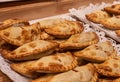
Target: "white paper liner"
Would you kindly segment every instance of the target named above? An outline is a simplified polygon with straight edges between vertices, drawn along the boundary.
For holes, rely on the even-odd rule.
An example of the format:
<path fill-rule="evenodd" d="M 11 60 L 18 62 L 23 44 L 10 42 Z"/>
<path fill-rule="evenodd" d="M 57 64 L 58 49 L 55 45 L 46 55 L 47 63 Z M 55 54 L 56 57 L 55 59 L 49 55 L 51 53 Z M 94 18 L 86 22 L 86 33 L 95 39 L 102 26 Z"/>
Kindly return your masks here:
<path fill-rule="evenodd" d="M 3 58 L 0 54 L 0 63 L 1 61 L 0 66 L 0 70 L 4 73 L 9 77 L 10 77 L 11 80 L 13 80 L 13 82 L 28 82 L 28 80 L 31 80 L 27 78 L 22 76 L 22 75 L 19 74 L 13 71 L 10 67 L 9 63 L 4 59 Z M 100 39 L 100 42 L 105 42 L 103 41 L 109 40 L 113 45 L 114 46 L 116 47 L 117 46 L 115 41 L 111 39 L 109 39 L 105 37 L 105 33 L 104 32 L 99 30 L 100 29 L 96 30 L 93 30 L 90 26 L 89 24 L 84 24 L 85 29 L 84 30 L 85 32 L 92 31 L 96 32 Z M 69 20 L 75 21 L 75 19 L 73 19 L 70 15 L 69 17 L 69 13 L 67 14 L 61 15 L 49 17 L 41 19 L 38 19 L 30 21 L 31 25 L 32 24 L 39 21 L 52 18 L 63 18 Z"/>

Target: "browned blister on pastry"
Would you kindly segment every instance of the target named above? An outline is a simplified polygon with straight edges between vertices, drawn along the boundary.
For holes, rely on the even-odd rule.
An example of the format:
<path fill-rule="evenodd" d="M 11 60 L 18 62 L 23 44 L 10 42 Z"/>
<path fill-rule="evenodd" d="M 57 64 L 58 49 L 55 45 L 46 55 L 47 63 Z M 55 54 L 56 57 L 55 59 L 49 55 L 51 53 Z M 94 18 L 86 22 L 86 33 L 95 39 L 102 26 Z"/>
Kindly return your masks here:
<path fill-rule="evenodd" d="M 83 25 L 81 23 L 73 21 L 67 21 L 60 23 L 56 25 L 51 28 L 44 29 L 46 30 L 44 31 L 51 35 L 57 38 L 67 38 L 74 34 L 79 33 L 81 33 L 83 30 Z"/>
<path fill-rule="evenodd" d="M 100 10 L 96 10 L 98 11 L 91 12 L 90 14 L 86 14 L 86 18 L 91 21 L 95 23 L 100 23 L 101 21 L 102 20 L 103 20 L 110 17 L 110 16 L 107 12 Z"/>
<path fill-rule="evenodd" d="M 90 45 L 95 44 L 99 41 L 99 39 L 96 33 L 94 32 L 84 32 L 80 34 L 75 34 L 71 36 L 68 40 L 62 43 L 61 43 L 59 47 L 64 50 L 71 49 L 82 49 Z"/>
<path fill-rule="evenodd" d="M 45 28 L 50 28 L 60 23 L 62 23 L 68 20 L 60 18 L 56 18 L 54 19 L 48 19 L 40 21 L 39 22 L 42 30 L 47 29 Z"/>
<path fill-rule="evenodd" d="M 46 56 L 41 58 L 32 64 L 29 68 L 31 71 L 34 71 L 42 73 L 55 73 L 64 72 L 72 69 L 77 66 L 78 62 L 77 64 L 76 56 L 75 58 L 70 52 L 64 52 L 62 53 L 56 53 L 49 56 Z"/>
<path fill-rule="evenodd" d="M 20 26 L 24 26 L 29 25 L 29 22 L 25 20 L 17 19 L 8 19 L 0 23 L 0 30 L 6 29 L 7 28 L 11 26 L 16 27 Z"/>
<path fill-rule="evenodd" d="M 89 61 L 96 62 L 102 62 L 108 59 L 108 58 L 113 56 L 116 55 L 116 52 L 114 48 L 111 44 L 110 42 L 106 41 L 107 42 L 97 43 L 99 44 L 94 44 L 90 46 L 89 46 L 83 50 L 78 51 L 74 52 L 74 55 Z"/>
<path fill-rule="evenodd" d="M 104 63 L 100 64 L 95 64 L 96 69 L 99 74 L 109 77 L 120 77 L 120 58 L 118 57 L 114 57 L 116 58 L 111 58 L 105 61 Z"/>
<path fill-rule="evenodd" d="M 35 72 L 31 71 L 26 67 L 28 66 L 32 64 L 33 64 L 34 61 L 29 62 L 28 60 L 28 62 L 14 63 L 10 64 L 11 68 L 18 73 L 24 76 L 31 78 L 35 78 L 41 75 L 42 74 Z"/>
<path fill-rule="evenodd" d="M 113 30 L 120 30 L 120 15 L 116 15 L 118 16 L 112 16 L 114 17 L 107 18 L 101 21 L 101 23 L 104 27 L 105 28 Z"/>
<path fill-rule="evenodd" d="M 104 10 L 108 12 L 108 13 L 120 15 L 120 4 L 116 4 L 108 7 L 105 7 Z"/>
<path fill-rule="evenodd" d="M 35 24 L 34 24 L 30 26 L 16 27 L 11 27 L 1 31 L 0 33 L 0 37 L 7 42 L 14 45 L 19 46 L 23 45 L 24 44 L 32 41 L 37 39 L 38 37 L 39 39 L 40 28 L 38 23 L 37 23 Z"/>
<path fill-rule="evenodd" d="M 54 51 L 57 46 L 58 48 L 58 44 L 54 42 L 47 41 L 41 40 L 37 40 L 33 41 L 29 43 L 27 43 L 19 47 L 10 53 L 9 52 L 6 56 L 7 59 L 15 61 L 30 60 L 34 59 L 38 59 L 42 57 L 50 54 L 54 52 L 52 51 Z"/>
<path fill-rule="evenodd" d="M 63 73 L 48 75 L 45 77 L 41 77 L 37 79 L 30 81 L 31 82 L 97 82 L 97 73 L 96 73 L 93 65 L 91 64 L 86 64 L 88 65 L 80 66 L 79 66 L 69 71 Z"/>

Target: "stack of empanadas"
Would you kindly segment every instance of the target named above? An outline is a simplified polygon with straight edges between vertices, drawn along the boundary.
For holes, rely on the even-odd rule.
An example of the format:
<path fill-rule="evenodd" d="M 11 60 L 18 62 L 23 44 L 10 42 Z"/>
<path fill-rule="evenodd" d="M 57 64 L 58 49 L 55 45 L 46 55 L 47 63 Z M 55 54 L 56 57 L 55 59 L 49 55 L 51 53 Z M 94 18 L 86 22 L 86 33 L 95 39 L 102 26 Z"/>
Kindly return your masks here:
<path fill-rule="evenodd" d="M 96 11 L 91 12 L 90 14 L 86 14 L 86 18 L 91 21 L 95 23 L 97 23 L 102 24 L 105 28 L 115 31 L 115 32 L 119 37 L 120 35 L 120 30 L 119 32 L 120 28 L 120 4 L 116 4 L 108 7 L 105 7 L 104 9 Z"/>
<path fill-rule="evenodd" d="M 50 19 L 48 20 L 41 21 L 39 22 L 31 25 L 17 26 L 10 26 L 0 31 L 0 36 L 1 40 L 0 45 L 0 51 L 3 57 L 13 62 L 10 65 L 13 70 L 22 75 L 26 77 L 28 77 L 34 80 L 29 81 L 31 82 L 97 82 L 99 77 L 99 75 L 106 75 L 100 72 L 99 65 L 103 64 L 109 60 L 107 59 L 115 58 L 113 57 L 117 55 L 116 51 L 109 41 L 100 43 L 98 35 L 94 32 L 83 32 L 84 28 L 81 22 L 65 20 L 66 19 Z M 105 70 L 103 69 L 103 72 L 108 72 Z M 118 61 L 114 61 L 117 62 L 118 65 Z M 100 80 L 102 79 L 101 77 Z"/>

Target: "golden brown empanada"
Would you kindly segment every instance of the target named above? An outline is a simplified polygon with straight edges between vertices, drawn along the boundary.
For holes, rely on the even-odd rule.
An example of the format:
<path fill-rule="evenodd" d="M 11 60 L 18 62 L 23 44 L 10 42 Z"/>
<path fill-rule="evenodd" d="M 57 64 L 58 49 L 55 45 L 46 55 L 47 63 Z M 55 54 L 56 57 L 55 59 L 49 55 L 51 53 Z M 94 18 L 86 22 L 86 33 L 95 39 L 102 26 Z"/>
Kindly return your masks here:
<path fill-rule="evenodd" d="M 31 82 L 97 82 L 97 75 L 94 68 L 92 64 L 86 64 L 88 65 L 80 66 L 79 68 L 79 66 L 69 71 L 63 73 L 57 74 L 48 75 L 44 77 L 41 77 L 37 79 L 30 81 Z"/>
<path fill-rule="evenodd" d="M 31 61 L 29 64 L 29 60 L 28 62 L 14 63 L 10 64 L 10 65 L 12 69 L 20 74 L 30 78 L 35 78 L 41 75 L 41 74 L 36 72 L 30 71 L 27 67 L 27 66 L 32 64 L 34 63 L 31 63 L 35 61 Z"/>
<path fill-rule="evenodd" d="M 58 48 L 58 44 L 54 42 L 47 41 L 41 40 L 36 40 L 31 42 L 30 42 L 23 45 L 19 47 L 10 53 L 9 52 L 6 56 L 7 59 L 15 61 L 30 60 L 34 59 L 38 59 L 42 57 L 50 54 L 54 52 L 52 51 L 54 51 L 57 46 Z"/>
<path fill-rule="evenodd" d="M 0 37 L 7 42 L 14 45 L 19 46 L 23 45 L 24 44 L 32 41 L 37 39 L 38 37 L 39 39 L 40 30 L 39 23 L 35 23 L 37 24 L 34 24 L 30 26 L 16 27 L 11 27 L 1 31 L 0 33 Z"/>
<path fill-rule="evenodd" d="M 102 10 L 98 10 L 96 11 L 89 13 L 91 14 L 86 14 L 86 18 L 91 21 L 95 23 L 100 23 L 101 21 L 102 20 L 103 20 L 110 17 L 110 15 L 106 12 Z"/>
<path fill-rule="evenodd" d="M 99 39 L 96 33 L 94 32 L 84 32 L 84 33 L 72 35 L 68 40 L 62 43 L 61 43 L 59 47 L 64 50 L 71 49 L 82 49 L 90 45 L 95 44 L 99 41 Z"/>
<path fill-rule="evenodd" d="M 60 18 L 57 18 L 53 19 L 48 19 L 40 21 L 39 22 L 42 30 L 48 28 L 50 28 L 56 25 L 57 24 L 62 23 L 66 21 L 67 21 L 67 20 Z"/>
<path fill-rule="evenodd" d="M 117 58 L 116 56 L 115 58 L 111 58 L 105 61 L 104 63 L 100 64 L 95 64 L 96 69 L 99 74 L 109 77 L 120 77 L 120 58 L 119 57 Z"/>
<path fill-rule="evenodd" d="M 34 71 L 42 73 L 55 73 L 64 72 L 72 69 L 77 66 L 78 62 L 77 64 L 76 56 L 75 58 L 70 52 L 65 52 L 61 53 L 56 53 L 49 56 L 46 56 L 41 58 L 35 62 L 29 67 L 28 68 L 32 71 Z"/>
<path fill-rule="evenodd" d="M 44 29 L 46 30 L 44 31 L 51 35 L 57 38 L 67 38 L 74 34 L 79 33 L 81 33 L 83 30 L 83 25 L 81 23 L 73 21 L 67 21 L 60 23 L 56 25 L 51 28 Z"/>
<path fill-rule="evenodd" d="M 108 13 L 120 15 L 120 4 L 116 4 L 108 7 L 105 7 L 104 10 L 108 12 Z"/>
<path fill-rule="evenodd" d="M 89 46 L 83 50 L 78 51 L 74 52 L 74 55 L 89 61 L 96 62 L 102 62 L 109 58 L 110 57 L 116 55 L 116 51 L 115 50 L 111 44 L 110 42 L 106 41 L 107 42 L 97 43 L 99 44 L 94 44 L 90 46 Z"/>
<path fill-rule="evenodd" d="M 0 30 L 6 29 L 7 28 L 11 26 L 15 27 L 22 26 L 29 25 L 29 22 L 25 20 L 17 19 L 8 19 L 6 20 L 1 23 L 0 24 Z"/>
<path fill-rule="evenodd" d="M 105 28 L 113 30 L 119 30 L 120 28 L 120 15 L 116 16 L 115 16 L 108 18 L 107 18 L 101 21 L 101 23 Z"/>

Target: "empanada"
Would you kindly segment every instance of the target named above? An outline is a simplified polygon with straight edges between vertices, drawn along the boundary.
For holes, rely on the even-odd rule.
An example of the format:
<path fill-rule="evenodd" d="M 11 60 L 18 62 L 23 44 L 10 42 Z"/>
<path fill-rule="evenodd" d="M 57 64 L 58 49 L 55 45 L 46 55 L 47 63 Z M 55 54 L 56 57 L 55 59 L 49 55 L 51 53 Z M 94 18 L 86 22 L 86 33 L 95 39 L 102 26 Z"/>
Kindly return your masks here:
<path fill-rule="evenodd" d="M 48 75 L 44 77 L 41 77 L 37 79 L 30 81 L 31 82 L 97 82 L 97 73 L 96 73 L 94 68 L 92 64 L 86 64 L 88 65 L 80 66 L 79 66 L 69 71 L 63 73 L 57 74 Z"/>
<path fill-rule="evenodd" d="M 51 35 L 57 38 L 67 38 L 74 34 L 79 33 L 81 33 L 83 30 L 83 25 L 81 23 L 74 21 L 67 21 L 60 23 L 56 25 L 51 28 L 44 29 L 46 30 L 44 31 Z"/>
<path fill-rule="evenodd" d="M 62 23 L 66 21 L 67 21 L 67 20 L 60 18 L 56 18 L 54 19 L 48 19 L 40 21 L 39 22 L 42 30 L 47 29 L 45 28 L 50 28 L 56 25 L 57 24 Z"/>
<path fill-rule="evenodd" d="M 101 21 L 102 20 L 103 20 L 110 17 L 110 15 L 106 12 L 102 10 L 98 10 L 96 11 L 89 13 L 91 14 L 86 14 L 86 18 L 91 21 L 95 23 L 100 23 Z"/>
<path fill-rule="evenodd" d="M 108 18 L 107 18 L 101 21 L 101 23 L 105 28 L 113 30 L 120 30 L 120 15 L 116 16 L 115 16 Z"/>
<path fill-rule="evenodd" d="M 22 26 L 29 25 L 29 22 L 25 20 L 17 19 L 8 19 L 6 20 L 1 23 L 0 24 L 0 30 L 6 29 L 7 28 L 11 26 L 15 27 Z"/>
<path fill-rule="evenodd" d="M 108 13 L 120 15 L 120 4 L 116 4 L 108 7 L 105 7 L 104 10 L 108 12 Z"/>
<path fill-rule="evenodd" d="M 30 42 L 23 45 L 19 47 L 10 53 L 9 52 L 6 56 L 7 59 L 15 61 L 30 60 L 34 59 L 38 59 L 42 57 L 50 54 L 54 52 L 52 51 L 55 51 L 55 48 L 59 47 L 58 46 L 58 44 L 54 42 L 41 40 L 36 40 L 31 42 Z"/>
<path fill-rule="evenodd" d="M 114 48 L 111 44 L 110 42 L 106 41 L 107 42 L 97 43 L 99 44 L 94 44 L 90 46 L 89 46 L 83 50 L 78 51 L 74 52 L 74 55 L 89 61 L 96 62 L 102 62 L 109 58 L 110 57 L 114 56 L 115 54 L 116 56 L 116 52 Z"/>
<path fill-rule="evenodd" d="M 40 30 L 39 23 L 35 23 L 37 24 L 34 24 L 30 26 L 16 27 L 11 27 L 1 31 L 0 33 L 0 37 L 7 42 L 14 45 L 19 46 L 23 45 L 24 44 L 32 41 L 37 39 L 38 37 L 39 39 Z"/>
<path fill-rule="evenodd" d="M 18 73 L 24 76 L 31 78 L 35 78 L 41 75 L 41 74 L 36 72 L 30 71 L 27 67 L 27 66 L 33 64 L 31 63 L 35 61 L 31 61 L 30 64 L 28 60 L 28 62 L 14 63 L 10 64 L 11 68 Z"/>
<path fill-rule="evenodd" d="M 114 57 L 116 58 L 111 58 L 107 60 L 103 63 L 99 64 L 95 64 L 96 69 L 99 74 L 109 77 L 120 77 L 120 58 L 118 57 Z"/>
<path fill-rule="evenodd" d="M 41 58 L 35 62 L 29 67 L 28 68 L 32 71 L 34 71 L 42 73 L 55 73 L 64 72 L 72 69 L 77 66 L 78 62 L 77 63 L 76 57 L 75 57 L 69 52 L 65 52 L 61 53 L 56 53 L 49 56 L 46 56 Z"/>
<path fill-rule="evenodd" d="M 99 39 L 96 33 L 94 32 L 84 32 L 84 33 L 72 35 L 68 40 L 62 43 L 61 43 L 59 47 L 64 50 L 71 49 L 82 49 L 90 45 L 95 44 L 99 41 Z"/>

